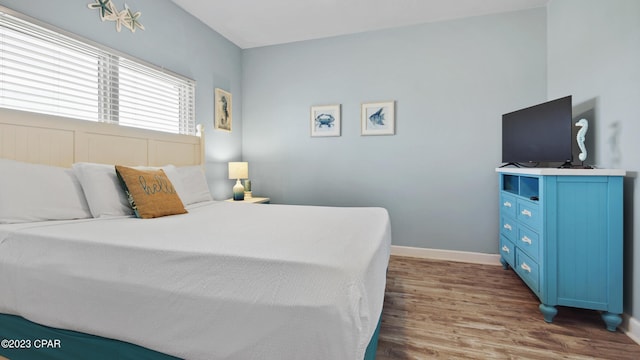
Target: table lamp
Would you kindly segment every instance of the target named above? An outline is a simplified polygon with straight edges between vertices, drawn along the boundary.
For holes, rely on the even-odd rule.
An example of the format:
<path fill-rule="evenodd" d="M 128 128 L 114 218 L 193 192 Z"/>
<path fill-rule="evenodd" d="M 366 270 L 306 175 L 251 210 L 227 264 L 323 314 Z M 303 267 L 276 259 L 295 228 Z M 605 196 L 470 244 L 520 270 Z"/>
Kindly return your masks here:
<path fill-rule="evenodd" d="M 233 188 L 233 200 L 244 200 L 244 193 L 245 189 L 240 180 L 241 179 L 248 179 L 248 162 L 229 162 L 228 165 L 229 179 L 237 179 L 236 183 Z"/>

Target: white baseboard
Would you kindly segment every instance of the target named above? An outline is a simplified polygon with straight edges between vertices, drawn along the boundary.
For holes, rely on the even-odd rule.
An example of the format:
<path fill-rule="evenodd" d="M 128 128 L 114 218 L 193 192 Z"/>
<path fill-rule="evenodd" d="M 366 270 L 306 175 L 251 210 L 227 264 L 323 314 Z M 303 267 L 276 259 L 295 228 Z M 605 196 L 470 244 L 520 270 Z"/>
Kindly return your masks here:
<path fill-rule="evenodd" d="M 392 255 L 442 260 L 454 261 L 493 265 L 501 265 L 500 261 L 500 255 L 459 251 L 410 247 L 404 246 L 391 245 L 391 252 Z"/>
<path fill-rule="evenodd" d="M 623 314 L 623 322 L 620 327 L 624 331 L 627 336 L 640 345 L 640 321 L 637 319 L 627 314 Z"/>
<path fill-rule="evenodd" d="M 391 255 L 441 260 L 454 261 L 492 265 L 501 265 L 500 261 L 500 255 L 459 251 L 434 249 L 412 247 L 391 245 Z M 625 313 L 626 314 L 622 314 L 623 320 L 620 329 L 630 338 L 640 345 L 640 321 Z"/>

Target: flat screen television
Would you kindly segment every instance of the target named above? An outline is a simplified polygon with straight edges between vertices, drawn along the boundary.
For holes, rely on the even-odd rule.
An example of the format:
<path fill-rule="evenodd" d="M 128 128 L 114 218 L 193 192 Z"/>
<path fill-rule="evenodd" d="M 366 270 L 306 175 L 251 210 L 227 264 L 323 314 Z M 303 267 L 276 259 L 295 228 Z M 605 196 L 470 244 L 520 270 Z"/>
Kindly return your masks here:
<path fill-rule="evenodd" d="M 572 97 L 568 96 L 553 100 L 515 111 L 502 115 L 502 163 L 523 163 L 555 162 L 572 163 L 572 129 L 573 125 L 572 118 Z"/>

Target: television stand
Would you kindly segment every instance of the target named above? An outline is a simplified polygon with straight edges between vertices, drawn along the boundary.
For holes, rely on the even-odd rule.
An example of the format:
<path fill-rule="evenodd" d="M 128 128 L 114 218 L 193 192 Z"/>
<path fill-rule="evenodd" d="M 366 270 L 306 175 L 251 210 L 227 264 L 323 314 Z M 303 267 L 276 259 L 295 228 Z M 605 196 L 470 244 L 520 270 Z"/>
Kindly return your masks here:
<path fill-rule="evenodd" d="M 615 331 L 622 321 L 623 303 L 623 184 L 626 171 L 613 169 L 596 169 L 590 170 L 549 168 L 523 169 L 496 169 L 499 175 L 499 238 L 501 261 L 504 269 L 512 268 L 516 273 L 540 300 L 539 308 L 545 322 L 552 322 L 560 306 L 599 310 L 608 331 Z"/>

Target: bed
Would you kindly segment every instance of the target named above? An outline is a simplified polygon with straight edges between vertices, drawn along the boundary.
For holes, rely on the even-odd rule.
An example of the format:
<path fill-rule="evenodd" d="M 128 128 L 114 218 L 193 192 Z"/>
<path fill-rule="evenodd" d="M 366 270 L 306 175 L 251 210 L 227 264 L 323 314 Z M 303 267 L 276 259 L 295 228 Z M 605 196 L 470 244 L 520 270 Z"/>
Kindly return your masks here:
<path fill-rule="evenodd" d="M 209 199 L 204 192 L 184 193 L 195 188 L 191 175 L 204 163 L 204 145 L 201 136 L 174 135 L 0 109 L 0 166 L 44 166 L 55 175 L 39 176 L 54 182 L 61 170 L 78 175 L 83 195 L 91 198 L 77 165 L 96 166 L 111 164 L 163 168 L 183 200 L 186 213 L 143 220 L 127 214 L 94 215 L 89 205 L 89 215 L 71 219 L 59 219 L 45 211 L 43 219 L 24 211 L 29 221 L 7 221 L 0 227 L 0 354 L 9 359 L 119 358 L 124 359 L 374 359 L 382 308 L 391 237 L 388 213 L 383 208 L 342 208 L 277 205 L 243 205 Z M 0 218 L 9 211 L 0 204 Z"/>

